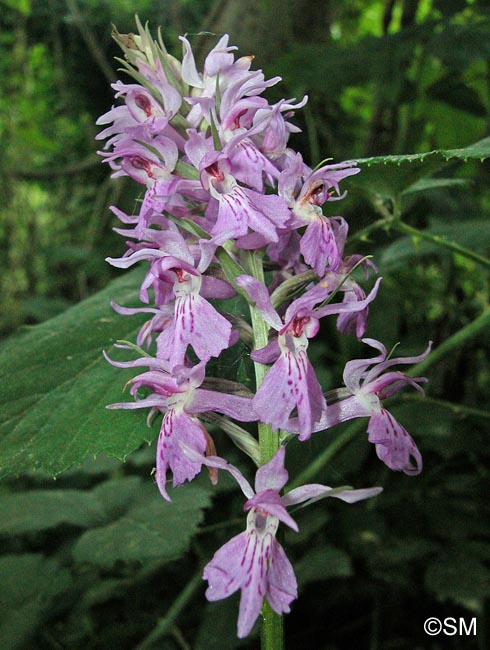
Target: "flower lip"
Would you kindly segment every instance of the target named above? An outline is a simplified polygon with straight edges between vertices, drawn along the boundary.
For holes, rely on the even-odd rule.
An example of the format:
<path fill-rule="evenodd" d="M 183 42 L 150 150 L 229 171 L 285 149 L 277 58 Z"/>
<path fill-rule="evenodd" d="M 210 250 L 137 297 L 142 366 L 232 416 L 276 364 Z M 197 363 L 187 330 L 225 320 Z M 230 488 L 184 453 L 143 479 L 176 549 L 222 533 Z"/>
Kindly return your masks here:
<path fill-rule="evenodd" d="M 152 113 L 152 106 L 150 101 L 146 95 L 140 93 L 135 95 L 135 103 L 137 107 L 144 111 L 147 117 L 151 117 Z"/>
<path fill-rule="evenodd" d="M 225 178 L 224 172 L 220 168 L 219 163 L 220 162 L 216 161 L 204 168 L 204 170 L 218 182 L 223 182 Z"/>
<path fill-rule="evenodd" d="M 130 156 L 129 159 L 130 164 L 137 169 L 144 170 L 150 178 L 154 178 L 153 169 L 154 165 L 153 165 L 146 159 L 141 156 Z"/>
<path fill-rule="evenodd" d="M 309 203 L 318 206 L 322 205 L 324 201 L 321 200 L 324 187 L 324 182 L 319 179 L 312 182 L 310 186 L 305 193 L 304 196 L 299 199 L 298 204 L 303 205 L 308 202 Z"/>
<path fill-rule="evenodd" d="M 310 320 L 310 317 L 306 316 L 305 317 L 295 318 L 292 323 L 291 327 L 293 336 L 298 337 L 302 335 L 306 324 L 308 324 Z"/>
<path fill-rule="evenodd" d="M 255 514 L 255 527 L 258 533 L 262 533 L 265 531 L 267 523 L 267 513 L 261 510 L 258 510 Z"/>

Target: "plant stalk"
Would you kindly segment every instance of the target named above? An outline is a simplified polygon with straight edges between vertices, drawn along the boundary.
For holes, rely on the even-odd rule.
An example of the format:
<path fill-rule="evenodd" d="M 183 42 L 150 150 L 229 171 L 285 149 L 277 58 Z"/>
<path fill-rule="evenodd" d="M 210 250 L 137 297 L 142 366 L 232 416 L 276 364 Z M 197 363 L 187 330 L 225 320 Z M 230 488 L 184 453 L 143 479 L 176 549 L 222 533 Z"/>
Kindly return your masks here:
<path fill-rule="evenodd" d="M 458 254 L 477 263 L 486 268 L 490 268 L 490 260 L 469 249 L 462 246 L 453 241 L 447 240 L 440 236 L 425 231 L 419 230 L 403 222 L 399 221 L 392 224 L 395 229 L 402 233 L 431 242 L 439 246 L 447 249 L 454 253 Z"/>
<path fill-rule="evenodd" d="M 147 650 L 155 645 L 155 643 L 163 638 L 170 633 L 172 627 L 175 621 L 182 611 L 189 603 L 202 584 L 202 568 L 200 568 L 191 579 L 177 597 L 164 618 L 160 619 L 152 631 L 137 645 L 136 650 Z"/>
<path fill-rule="evenodd" d="M 261 650 L 284 650 L 284 636 L 283 617 L 273 611 L 268 602 L 265 599 L 262 607 Z M 263 465 L 271 459 L 280 447 L 279 431 L 273 433 L 271 425 L 259 422 L 258 427 L 260 458 L 260 464 Z M 254 341 L 254 349 L 260 349 L 268 344 L 269 325 L 265 322 L 256 306 L 250 305 L 250 310 Z M 264 283 L 264 274 L 262 262 L 262 254 L 255 250 L 248 258 L 249 269 L 252 275 L 259 281 Z M 254 361 L 256 384 L 257 391 L 268 369 L 266 365 Z"/>
<path fill-rule="evenodd" d="M 268 602 L 265 600 L 261 612 L 262 619 L 261 636 L 261 650 L 284 650 L 284 640 L 283 617 L 276 614 L 271 608 Z"/>
<path fill-rule="evenodd" d="M 268 462 L 273 456 L 279 448 L 280 444 L 279 432 L 272 432 L 271 425 L 259 422 L 258 425 L 260 456 L 260 464 L 262 465 Z M 254 341 L 254 348 L 259 349 L 266 346 L 268 342 L 269 325 L 265 321 L 255 305 L 250 305 L 250 310 Z M 264 276 L 261 253 L 253 252 L 248 259 L 251 273 L 254 277 L 262 283 L 264 283 Z M 268 369 L 268 366 L 254 361 L 255 376 L 256 380 L 256 391 L 259 388 Z"/>

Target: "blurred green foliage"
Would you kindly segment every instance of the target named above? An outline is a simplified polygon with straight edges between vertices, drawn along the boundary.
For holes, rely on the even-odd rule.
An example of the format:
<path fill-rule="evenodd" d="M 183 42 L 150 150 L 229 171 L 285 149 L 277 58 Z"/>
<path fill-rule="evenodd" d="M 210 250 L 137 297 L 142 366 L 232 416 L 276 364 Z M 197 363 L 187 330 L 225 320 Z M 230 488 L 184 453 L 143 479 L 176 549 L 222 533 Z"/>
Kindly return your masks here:
<path fill-rule="evenodd" d="M 134 305 L 136 284 L 130 273 L 103 291 L 114 275 L 103 259 L 123 249 L 112 229 L 111 203 L 131 211 L 139 195 L 123 180 L 112 181 L 95 155 L 96 118 L 114 103 L 108 81 L 118 78 L 112 58 L 119 53 L 109 37 L 111 21 L 123 32 L 133 30 L 135 10 L 154 27 L 161 24 L 168 49 L 178 50 L 177 35 L 186 31 L 201 54 L 216 38 L 195 33 L 229 31 L 243 54 L 254 53 L 268 76 L 280 74 L 285 81 L 269 91 L 271 99 L 309 94 L 309 105 L 294 118 L 304 131 L 291 142 L 311 162 L 382 156 L 362 164 L 363 172 L 349 182 L 350 194 L 341 209 L 351 225 L 351 251 L 372 254 L 385 280 L 371 312 L 368 334 L 391 346 L 401 340 L 403 354 L 422 352 L 429 338 L 448 351 L 422 373 L 430 378 L 426 401 L 404 394 L 389 407 L 416 440 L 424 456 L 425 470 L 417 479 L 391 473 L 375 458 L 362 422 L 317 434 L 307 443 L 290 442 L 288 460 L 293 480 L 335 443 L 338 452 L 310 478 L 327 484 L 384 485 L 383 496 L 366 505 L 318 504 L 295 513 L 301 533 L 286 535 L 285 543 L 297 570 L 302 593 L 286 623 L 288 647 L 321 650 L 483 650 L 489 647 L 490 549 L 488 421 L 489 349 L 489 311 L 490 197 L 488 141 L 458 156 L 384 157 L 467 147 L 490 136 L 490 2 L 483 0 L 327 0 L 322 7 L 305 0 L 187 0 L 175 1 L 82 0 L 0 0 L 0 185 L 2 200 L 0 207 L 0 334 L 25 326 L 5 342 L 0 358 L 0 467 L 8 477 L 0 486 L 0 646 L 1 650 L 202 649 L 254 648 L 258 639 L 238 641 L 235 636 L 237 599 L 206 604 L 199 576 L 202 566 L 225 540 L 243 528 L 242 499 L 225 476 L 215 491 L 205 476 L 179 490 L 171 507 L 163 503 L 150 477 L 155 451 L 141 442 L 154 440 L 158 427 L 147 428 L 142 414 L 104 411 L 103 405 L 120 398 L 124 378 L 100 359 L 100 349 L 131 335 L 138 322 L 113 315 L 108 305 L 109 296 Z M 324 387 L 338 387 L 345 359 L 366 355 L 362 345 L 327 325 L 311 353 Z M 477 637 L 426 637 L 422 625 L 427 616 L 478 618 Z M 234 379 L 248 370 L 247 349 L 216 364 L 214 373 Z M 242 463 L 223 434 L 214 430 L 217 446 L 233 463 Z M 102 454 L 126 458 L 125 465 Z"/>

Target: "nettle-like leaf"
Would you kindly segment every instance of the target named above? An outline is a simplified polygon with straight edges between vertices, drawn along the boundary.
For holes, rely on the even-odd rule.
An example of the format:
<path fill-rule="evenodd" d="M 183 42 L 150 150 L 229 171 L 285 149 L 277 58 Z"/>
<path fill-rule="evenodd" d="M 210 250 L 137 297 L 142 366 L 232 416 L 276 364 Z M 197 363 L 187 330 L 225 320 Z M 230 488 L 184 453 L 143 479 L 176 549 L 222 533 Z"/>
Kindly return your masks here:
<path fill-rule="evenodd" d="M 115 281 L 102 291 L 56 317 L 6 340 L 0 355 L 0 475 L 5 476 L 39 469 L 54 476 L 85 459 L 102 453 L 122 460 L 145 441 L 153 439 L 157 432 L 148 428 L 141 414 L 125 411 L 107 411 L 105 405 L 124 400 L 123 386 L 136 372 L 113 368 L 102 356 L 102 349 L 109 350 L 118 339 L 134 340 L 144 318 L 139 316 L 124 317 L 117 314 L 109 307 L 111 299 L 126 306 L 138 306 L 138 288 L 142 278 L 142 270 L 136 270 Z"/>
<path fill-rule="evenodd" d="M 21 554 L 19 555 L 5 555 L 0 558 L 0 573 L 2 577 L 0 584 L 0 647 L 11 650 L 22 647 L 35 632 L 38 627 L 50 613 L 58 596 L 69 590 L 72 584 L 72 580 L 68 570 L 60 566 L 56 559 L 49 559 L 40 554 Z"/>
<path fill-rule="evenodd" d="M 81 528 L 86 528 L 103 524 L 119 515 L 134 500 L 142 480 L 134 475 L 117 479 L 105 481 L 91 490 L 60 489 L 40 490 L 0 495 L 0 535 L 19 535 L 51 529 L 63 524 L 67 524 Z"/>
<path fill-rule="evenodd" d="M 455 189 L 463 189 L 468 187 L 472 181 L 470 179 L 456 178 L 423 178 L 418 181 L 406 189 L 403 193 L 404 197 L 416 194 L 427 193 L 437 190 L 450 188 Z"/>
<path fill-rule="evenodd" d="M 163 500 L 154 485 L 148 484 L 140 488 L 138 502 L 121 517 L 112 523 L 84 532 L 73 548 L 73 555 L 76 561 L 90 563 L 108 568 L 118 561 L 126 562 L 156 560 L 170 561 L 178 559 L 187 551 L 191 539 L 203 518 L 203 511 L 210 503 L 211 492 L 213 488 L 208 478 L 203 476 L 192 483 L 171 492 L 172 504 Z"/>
<path fill-rule="evenodd" d="M 422 179 L 430 175 L 447 163 L 451 162 L 475 160 L 481 161 L 490 158 L 490 136 L 465 148 L 446 150 L 437 150 L 415 154 L 378 156 L 356 160 L 361 169 L 361 173 L 348 179 L 350 188 L 359 188 L 375 198 L 385 200 L 395 200 L 399 194 L 407 191 Z"/>

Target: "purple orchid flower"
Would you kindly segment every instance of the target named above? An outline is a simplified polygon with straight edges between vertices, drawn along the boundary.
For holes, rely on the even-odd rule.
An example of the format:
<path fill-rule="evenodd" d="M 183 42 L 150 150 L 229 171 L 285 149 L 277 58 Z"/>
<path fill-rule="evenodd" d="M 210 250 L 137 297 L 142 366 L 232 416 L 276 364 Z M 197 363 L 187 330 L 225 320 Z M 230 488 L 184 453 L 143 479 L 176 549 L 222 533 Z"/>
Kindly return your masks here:
<path fill-rule="evenodd" d="M 360 417 L 369 417 L 368 430 L 368 440 L 375 445 L 377 455 L 390 469 L 403 472 L 408 475 L 418 475 L 422 469 L 422 457 L 414 441 L 404 427 L 398 423 L 388 410 L 383 407 L 382 400 L 394 395 L 406 385 L 411 385 L 422 394 L 425 393 L 419 384 L 428 381 L 425 377 L 411 378 L 398 371 L 386 371 L 394 365 L 418 363 L 427 357 L 431 349 L 431 342 L 423 353 L 417 356 L 387 359 L 387 351 L 384 345 L 373 339 L 365 338 L 361 341 L 381 352 L 379 356 L 369 359 L 352 360 L 346 364 L 343 377 L 346 388 L 331 391 L 328 395 L 328 407 L 315 427 L 315 431 L 320 431 L 331 427 L 341 422 Z M 291 420 L 288 428 L 294 432 L 299 431 L 299 422 Z"/>
<path fill-rule="evenodd" d="M 221 413 L 239 421 L 248 422 L 257 420 L 251 404 L 251 399 L 237 395 L 231 395 L 201 388 L 205 375 L 205 364 L 201 363 L 191 368 L 182 366 L 171 369 L 166 361 L 152 357 L 144 357 L 128 362 L 118 362 L 111 359 L 104 353 L 105 358 L 114 366 L 124 368 L 147 366 L 149 370 L 130 380 L 131 387 L 130 393 L 135 398 L 135 402 L 110 404 L 107 408 L 112 409 L 122 408 L 129 409 L 151 408 L 149 419 L 154 412 L 158 411 L 164 414 L 157 445 L 156 462 L 156 482 L 163 497 L 167 500 L 171 500 L 166 489 L 166 476 L 169 468 L 173 475 L 173 488 L 187 481 L 191 481 L 201 470 L 203 453 L 215 453 L 214 443 L 204 427 L 195 415 L 209 411 Z M 138 399 L 137 392 L 142 387 L 149 388 L 153 393 L 144 399 Z M 193 450 L 198 455 L 192 460 L 183 451 L 184 447 Z M 216 477 L 212 473 L 211 478 L 216 482 Z"/>
<path fill-rule="evenodd" d="M 274 362 L 262 382 L 253 400 L 254 408 L 263 422 L 271 424 L 274 430 L 287 428 L 291 412 L 296 408 L 298 412 L 300 441 L 308 439 L 327 407 L 323 392 L 307 354 L 308 340 L 317 334 L 319 327 L 319 319 L 327 315 L 362 310 L 375 298 L 381 277 L 365 300 L 314 307 L 329 295 L 324 288 L 317 285 L 290 304 L 285 314 L 284 323 L 273 307 L 266 287 L 251 276 L 242 275 L 237 278 L 237 284 L 247 291 L 268 324 L 278 331 L 278 337 L 274 339 L 265 347 L 252 353 L 252 360 L 265 364 Z"/>
<path fill-rule="evenodd" d="M 169 120 L 175 111 L 166 111 L 163 105 L 156 100 L 154 96 L 139 84 L 125 84 L 119 81 L 111 86 L 117 91 L 115 97 L 118 98 L 125 95 L 125 105 L 137 124 L 146 124 L 151 134 L 157 135 L 167 127 Z M 174 108 L 178 111 L 181 102 L 178 102 Z M 107 120 L 111 115 L 110 111 L 106 116 Z"/>
<path fill-rule="evenodd" d="M 354 279 L 351 274 L 354 268 L 358 265 L 364 268 L 365 278 L 368 279 L 370 270 L 378 272 L 376 265 L 369 259 L 365 260 L 359 255 L 352 255 L 343 260 L 335 271 L 331 270 L 327 272 L 321 280 L 319 284 L 324 287 L 330 292 L 337 290 L 343 293 L 343 303 L 365 301 L 366 295 L 363 289 Z M 337 328 L 339 332 L 345 335 L 353 332 L 359 340 L 364 336 L 366 330 L 369 310 L 369 305 L 363 309 L 358 311 L 340 313 L 337 319 Z"/>
<path fill-rule="evenodd" d="M 115 98 L 125 97 L 125 105 L 114 107 L 98 119 L 96 125 L 113 123 L 113 127 L 108 127 L 96 136 L 97 140 L 112 137 L 106 144 L 106 148 L 111 146 L 126 133 L 130 132 L 132 127 L 142 124 L 147 126 L 151 134 L 157 135 L 166 129 L 168 135 L 172 132 L 177 135 L 173 129 L 168 127 L 169 120 L 178 112 L 182 102 L 181 94 L 168 82 L 160 60 L 156 59 L 153 66 L 149 66 L 141 61 L 139 71 L 150 84 L 151 92 L 139 84 L 124 84 L 121 80 L 111 85 L 116 92 Z"/>
<path fill-rule="evenodd" d="M 253 96 L 243 97 L 241 91 L 242 83 L 238 88 L 236 84 L 226 90 L 221 99 L 220 108 L 220 126 L 222 139 L 226 142 L 234 135 L 248 131 L 253 124 L 255 115 L 259 109 L 268 109 L 269 105 L 266 99 L 260 96 Z"/>
<path fill-rule="evenodd" d="M 287 148 L 287 144 L 290 134 L 301 132 L 301 129 L 286 120 L 294 115 L 294 111 L 305 106 L 309 97 L 305 95 L 302 100 L 293 105 L 294 99 L 282 100 L 275 104 L 259 110 L 256 115 L 254 122 L 263 122 L 266 127 L 261 129 L 260 133 L 253 138 L 262 153 L 275 163 L 279 170 L 283 170 L 287 165 L 290 159 L 295 154 L 292 150 Z"/>
<path fill-rule="evenodd" d="M 223 150 L 229 157 L 233 171 L 233 176 L 239 181 L 249 186 L 260 193 L 264 193 L 264 175 L 268 184 L 271 188 L 279 174 L 278 170 L 258 148 L 250 137 L 245 137 L 242 135 L 238 135 L 234 138 L 232 138 Z"/>
<path fill-rule="evenodd" d="M 266 195 L 239 185 L 232 174 L 231 162 L 219 152 L 213 152 L 204 156 L 201 162 L 201 181 L 204 188 L 210 192 L 212 198 L 209 205 L 213 210 L 213 201 L 218 203 L 218 213 L 216 222 L 211 231 L 215 245 L 220 245 L 229 239 L 246 236 L 249 228 L 253 231 L 262 235 L 268 243 L 278 241 L 277 228 L 283 228 L 292 215 L 283 199 L 274 194 Z"/>
<path fill-rule="evenodd" d="M 153 341 L 152 335 L 155 333 L 160 333 L 170 326 L 174 318 L 174 309 L 173 305 L 169 304 L 164 305 L 159 308 L 148 307 L 130 308 L 122 306 L 112 301 L 111 306 L 116 312 L 122 315 L 129 316 L 144 313 L 152 314 L 151 318 L 143 324 L 138 333 L 136 340 L 137 346 L 149 349 Z"/>
<path fill-rule="evenodd" d="M 230 104 L 231 96 L 226 92 L 221 100 L 220 111 L 222 119 L 219 129 L 220 139 L 223 145 L 223 154 L 227 156 L 233 169 L 233 176 L 239 181 L 258 191 L 263 193 L 264 177 L 269 186 L 273 187 L 279 175 L 280 171 L 272 157 L 263 152 L 261 148 L 264 140 L 261 133 L 270 131 L 274 107 L 270 107 L 265 99 L 257 96 L 238 98 Z M 278 118 L 286 125 L 285 121 L 280 111 L 295 107 L 284 100 L 278 104 Z"/>
<path fill-rule="evenodd" d="M 214 308 L 201 294 L 201 289 L 203 282 L 201 274 L 189 265 L 167 258 L 160 262 L 159 274 L 171 271 L 173 282 L 173 290 L 175 297 L 175 309 L 173 323 L 160 334 L 157 341 L 159 352 L 164 355 L 166 350 L 171 366 L 183 363 L 188 346 L 190 345 L 200 360 L 206 362 L 212 357 L 218 357 L 221 352 L 230 346 L 232 339 L 232 324 Z M 220 297 L 228 297 L 229 293 L 218 295 Z"/>
<path fill-rule="evenodd" d="M 161 228 L 168 228 L 169 222 L 168 218 L 162 214 L 163 205 L 159 202 L 158 203 L 146 196 L 148 193 L 148 189 L 143 204 L 138 215 L 128 215 L 115 206 L 110 206 L 110 209 L 121 222 L 125 225 L 134 226 L 131 236 L 126 229 L 124 232 L 119 229 L 114 228 L 114 231 L 130 237 L 140 238 L 145 230 L 151 225 L 156 225 Z"/>
<path fill-rule="evenodd" d="M 139 125 L 139 123 L 129 110 L 127 106 L 114 106 L 107 112 L 97 119 L 96 124 L 101 125 L 112 124 L 112 126 L 108 126 L 95 136 L 97 140 L 102 140 L 109 138 L 104 146 L 107 149 L 114 145 L 120 138 L 124 136 L 129 129 Z"/>
<path fill-rule="evenodd" d="M 133 180 L 150 187 L 158 180 L 169 181 L 178 159 L 178 149 L 174 140 L 165 135 L 151 136 L 146 125 L 141 125 L 127 130 L 127 133 L 113 144 L 112 152 L 97 152 L 105 158 L 104 162 L 108 162 L 115 171 L 113 177 L 124 175 L 130 176 Z"/>
<path fill-rule="evenodd" d="M 224 97 L 228 88 L 236 84 L 240 87 L 242 95 L 256 95 L 279 81 L 280 76 L 266 81 L 261 71 L 249 71 L 254 56 L 244 56 L 235 61 L 232 51 L 238 49 L 233 46 L 228 46 L 229 35 L 224 35 L 206 57 L 202 74 L 197 71 L 193 53 L 189 42 L 184 36 L 179 37 L 183 44 L 184 52 L 182 63 L 182 77 L 185 82 L 194 89 L 191 97 L 184 98 L 192 107 L 186 118 L 193 127 L 198 127 L 204 118 L 209 122 L 209 116 L 212 109 L 216 104 L 216 87 L 219 78 L 219 90 L 221 97 Z"/>
<path fill-rule="evenodd" d="M 232 287 L 226 282 L 217 278 L 203 277 L 194 265 L 194 258 L 190 249 L 178 231 L 171 229 L 167 231 L 146 231 L 151 243 L 121 258 L 106 258 L 111 264 L 120 268 L 127 268 L 142 260 L 151 260 L 151 266 L 140 288 L 140 297 L 143 302 L 149 303 L 148 288 L 153 287 L 156 305 L 161 308 L 169 302 L 174 302 L 174 316 L 172 320 L 159 319 L 153 322 L 164 326 L 157 340 L 159 358 L 169 361 L 171 367 L 183 365 L 189 344 L 193 348 L 199 359 L 206 362 L 212 357 L 217 357 L 222 351 L 231 345 L 232 324 L 214 308 L 204 296 L 216 298 L 227 298 L 235 294 Z"/>
<path fill-rule="evenodd" d="M 310 484 L 292 490 L 282 497 L 279 493 L 288 481 L 288 473 L 284 466 L 285 448 L 281 446 L 272 459 L 257 470 L 254 490 L 238 469 L 221 458 L 210 456 L 200 459 L 206 466 L 228 471 L 237 481 L 247 499 L 243 509 L 248 512 L 246 530 L 233 538 L 217 551 L 204 570 L 203 577 L 209 584 L 206 594 L 207 600 L 214 601 L 228 597 L 240 588 L 241 594 L 238 621 L 238 638 L 244 638 L 249 634 L 260 612 L 264 598 L 268 601 L 272 609 L 279 615 L 290 611 L 290 604 L 297 596 L 297 584 L 293 569 L 282 547 L 276 539 L 276 534 L 280 521 L 297 532 L 298 526 L 285 507 L 329 497 L 334 497 L 350 503 L 376 496 L 383 490 L 379 487 L 359 490 L 333 488 L 317 484 Z M 191 461 L 198 461 L 197 453 L 190 449 L 185 449 Z"/>
<path fill-rule="evenodd" d="M 360 171 L 353 163 L 343 163 L 332 165 L 325 165 L 313 172 L 304 164 L 301 155 L 297 154 L 291 165 L 282 172 L 279 181 L 279 195 L 284 198 L 296 217 L 295 226 L 307 225 L 301 240 L 300 249 L 305 261 L 319 276 L 323 276 L 327 269 L 335 270 L 340 266 L 348 230 L 348 225 L 342 217 L 324 217 L 321 207 L 326 201 L 342 199 L 346 193 L 340 194 L 339 181 Z"/>

